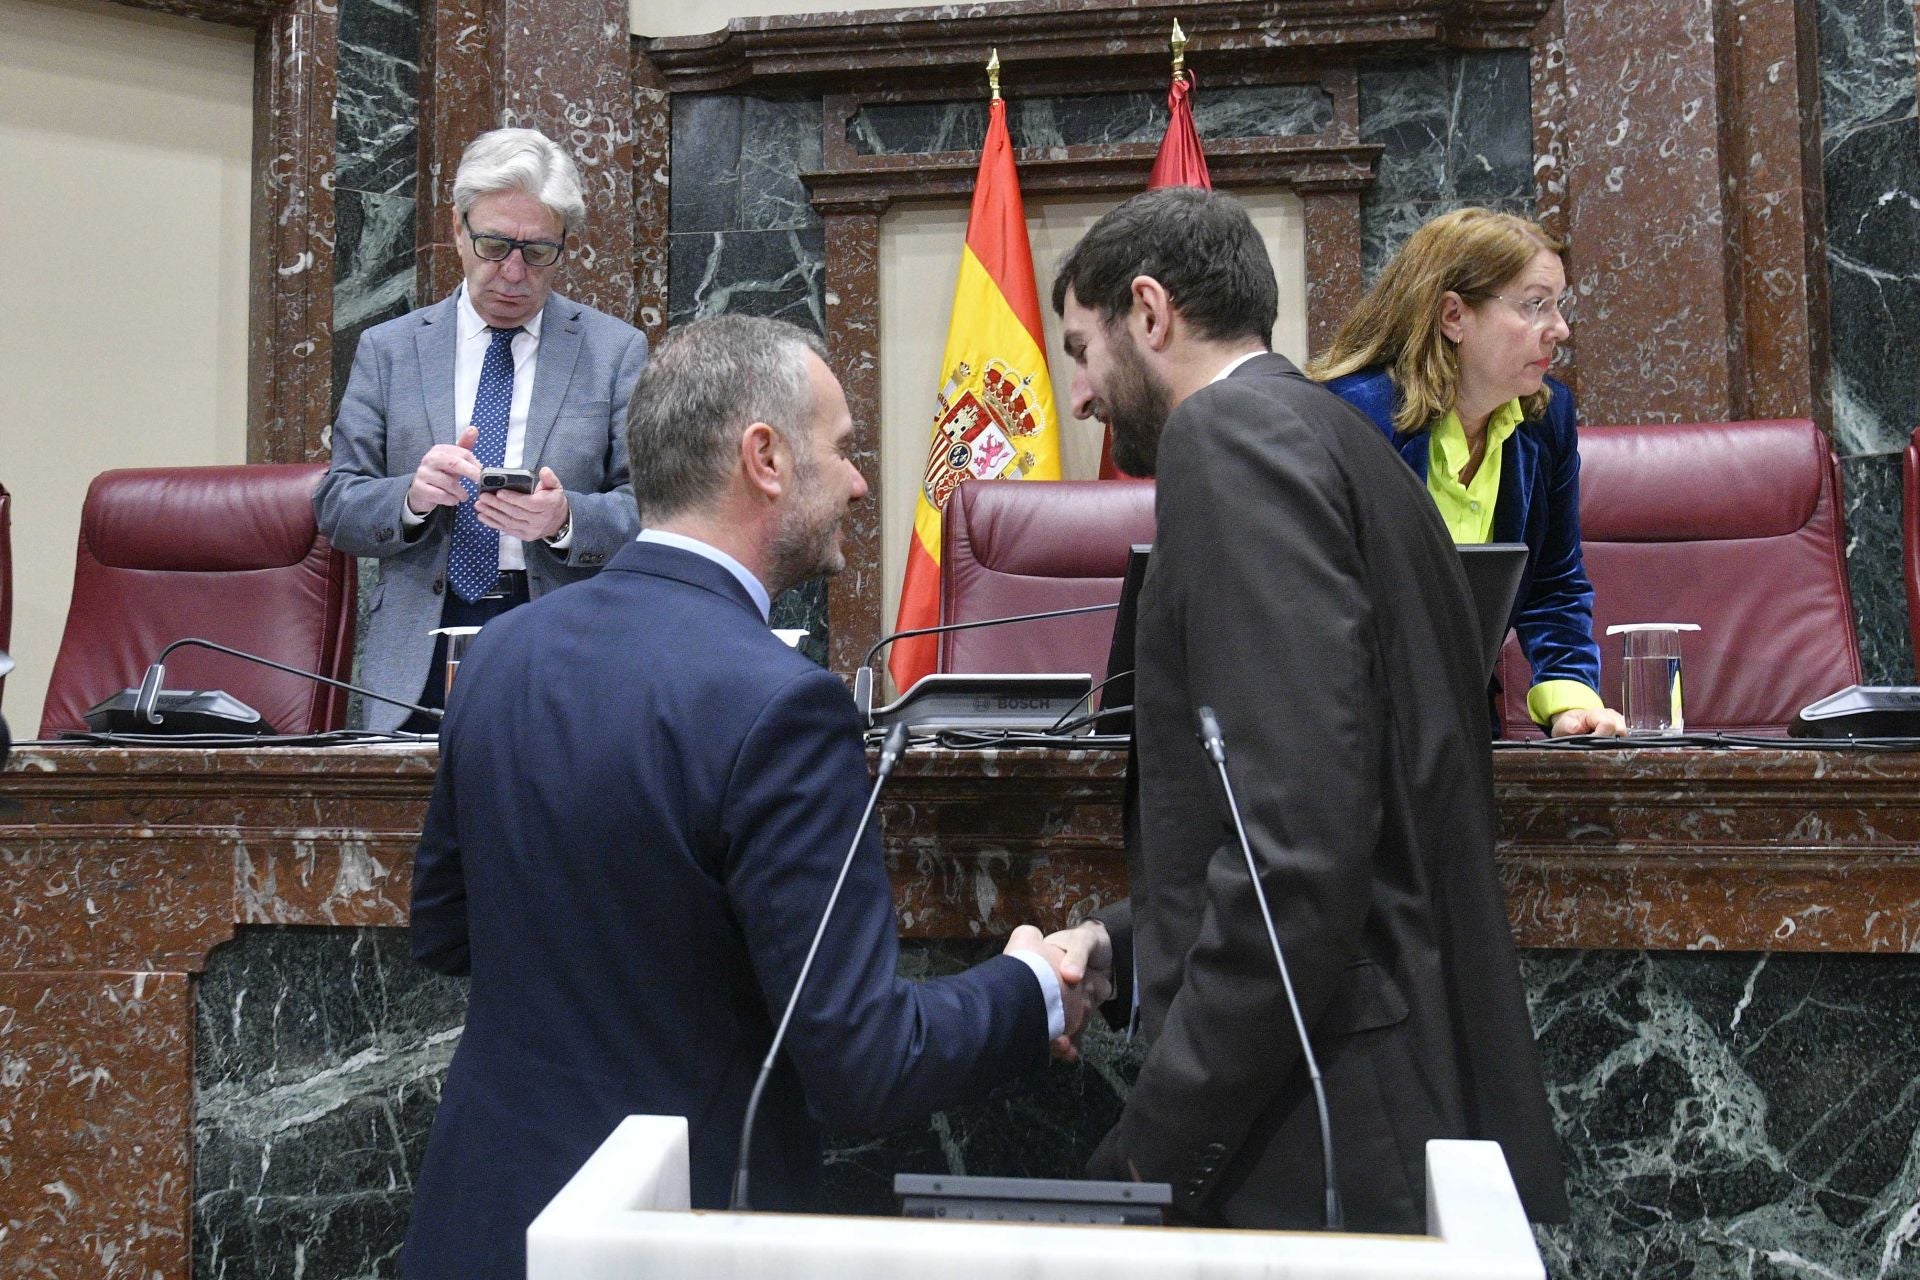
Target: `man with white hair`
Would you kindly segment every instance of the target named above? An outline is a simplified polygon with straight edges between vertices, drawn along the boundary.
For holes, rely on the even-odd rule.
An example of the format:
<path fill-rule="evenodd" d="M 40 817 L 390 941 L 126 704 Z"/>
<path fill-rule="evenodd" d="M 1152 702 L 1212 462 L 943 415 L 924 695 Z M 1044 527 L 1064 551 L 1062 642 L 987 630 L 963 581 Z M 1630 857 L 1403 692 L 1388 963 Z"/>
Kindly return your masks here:
<path fill-rule="evenodd" d="M 629 397 L 647 356 L 647 338 L 628 323 L 551 292 L 569 234 L 584 222 L 585 208 L 576 164 L 555 143 L 531 129 L 501 129 L 482 134 L 467 146 L 456 174 L 451 229 L 465 278 L 451 296 L 364 332 L 332 434 L 332 467 L 313 498 L 320 528 L 338 548 L 381 561 L 366 615 L 361 681 L 380 694 L 435 707 L 444 705 L 443 642 L 429 634 L 435 627 L 479 625 L 552 589 L 594 574 L 640 527 L 630 488 L 623 426 Z M 435 722 L 387 703 L 366 704 L 367 728 L 431 731 Z M 530 492 L 481 486 L 483 468 L 526 470 L 536 476 Z"/>

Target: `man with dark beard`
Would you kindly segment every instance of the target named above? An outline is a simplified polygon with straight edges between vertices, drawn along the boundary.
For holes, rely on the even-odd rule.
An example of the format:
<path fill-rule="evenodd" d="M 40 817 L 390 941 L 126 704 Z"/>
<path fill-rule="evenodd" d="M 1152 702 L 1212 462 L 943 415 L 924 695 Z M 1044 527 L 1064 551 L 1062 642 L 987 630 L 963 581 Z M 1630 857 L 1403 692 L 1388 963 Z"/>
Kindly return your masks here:
<path fill-rule="evenodd" d="M 1119 971 L 1118 991 L 1133 992 L 1148 1056 L 1120 1119 L 1094 1155 L 1091 1175 L 1169 1181 L 1186 1220 L 1245 1227 L 1314 1228 L 1323 1218 L 1322 1149 L 1308 1076 L 1252 880 L 1215 767 L 1194 737 L 1196 707 L 1216 710 L 1248 839 L 1327 1090 L 1339 1189 L 1349 1230 L 1420 1232 L 1425 1226 L 1424 1144 L 1435 1137 L 1498 1139 L 1531 1215 L 1552 1220 L 1566 1213 L 1559 1155 L 1495 870 L 1484 678 L 1463 569 L 1433 503 L 1375 426 L 1268 349 L 1278 296 L 1267 251 L 1242 208 L 1227 195 L 1177 187 L 1136 196 L 1097 222 L 1060 268 L 1052 296 L 1074 366 L 1073 410 L 1109 423 L 1119 466 L 1157 479 L 1155 544 L 1138 607 L 1135 758 L 1127 820 L 1131 901 L 1053 939 L 1069 949 L 1066 973 Z"/>
<path fill-rule="evenodd" d="M 472 974 L 467 1019 L 430 1137 L 401 1266 L 406 1277 L 523 1277 L 527 1224 L 628 1113 L 687 1116 L 694 1207 L 726 1206 L 746 1101 L 857 827 L 869 784 L 852 698 L 841 680 L 785 646 L 766 626 L 769 595 L 842 566 L 839 525 L 866 485 L 846 455 L 853 429 L 845 398 L 812 335 L 773 320 L 723 316 L 680 330 L 639 376 L 627 422 L 633 488 L 647 529 L 596 576 L 493 620 L 463 662 L 440 738 L 441 763 L 416 861 L 411 932 L 415 957 L 443 972 Z M 916 984 L 896 977 L 897 923 L 877 830 L 870 827 L 849 871 L 757 1118 L 752 1165 L 755 1208 L 809 1208 L 821 1167 L 820 1124 L 875 1132 L 974 1097 L 1046 1062 L 1051 1038 L 1078 1030 L 1101 980 L 1064 990 L 1037 929 L 1017 929 L 1005 954 L 956 976 Z"/>

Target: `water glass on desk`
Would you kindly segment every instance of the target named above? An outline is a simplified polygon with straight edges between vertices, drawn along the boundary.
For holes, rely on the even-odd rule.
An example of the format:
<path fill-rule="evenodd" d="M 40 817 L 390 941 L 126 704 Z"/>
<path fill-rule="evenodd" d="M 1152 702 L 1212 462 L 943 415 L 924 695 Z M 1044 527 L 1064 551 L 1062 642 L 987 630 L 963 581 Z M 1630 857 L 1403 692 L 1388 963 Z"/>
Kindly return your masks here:
<path fill-rule="evenodd" d="M 1610 626 L 1605 634 L 1622 636 L 1622 680 L 1620 708 L 1630 735 L 1679 735 L 1685 732 L 1682 692 L 1681 632 L 1699 631 L 1697 624 L 1671 623 L 1642 623 Z"/>
<path fill-rule="evenodd" d="M 430 634 L 446 636 L 444 676 L 444 697 L 450 698 L 457 671 L 472 640 L 481 630 L 481 626 L 458 626 L 434 629 Z"/>

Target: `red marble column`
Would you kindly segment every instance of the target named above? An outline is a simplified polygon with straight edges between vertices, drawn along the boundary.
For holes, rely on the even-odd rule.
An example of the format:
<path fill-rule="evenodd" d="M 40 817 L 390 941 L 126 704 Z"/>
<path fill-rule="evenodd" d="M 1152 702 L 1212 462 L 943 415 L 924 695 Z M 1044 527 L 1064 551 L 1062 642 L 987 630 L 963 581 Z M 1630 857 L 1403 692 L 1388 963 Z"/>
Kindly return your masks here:
<path fill-rule="evenodd" d="M 501 123 L 541 130 L 567 150 L 580 167 L 587 209 L 586 225 L 578 234 L 559 287 L 569 296 L 622 319 L 631 319 L 634 311 L 633 139 L 634 105 L 628 8 L 625 0 L 502 0 L 499 32 Z"/>
<path fill-rule="evenodd" d="M 634 73 L 626 4 L 618 0 L 437 0 L 423 19 L 421 93 L 421 197 L 418 211 L 419 295 L 424 301 L 443 297 L 457 285 L 461 274 L 452 245 L 451 186 L 461 151 L 474 135 L 497 126 L 536 128 L 565 148 L 580 167 L 588 214 L 555 286 L 568 296 L 626 320 L 634 315 Z"/>
<path fill-rule="evenodd" d="M 1306 301 L 1309 357 L 1325 349 L 1339 325 L 1363 296 L 1363 280 L 1361 246 L 1360 192 L 1356 190 L 1302 191 L 1306 276 Z"/>
<path fill-rule="evenodd" d="M 1825 221 L 1821 155 L 1816 15 L 1807 7 L 1760 0 L 1729 0 L 1727 29 L 1733 100 L 1725 131 L 1732 191 L 1734 282 L 1741 305 L 1736 344 L 1745 381 L 1735 395 L 1735 412 L 1743 418 L 1828 417 L 1830 406 L 1823 391 L 1828 373 Z"/>
<path fill-rule="evenodd" d="M 845 570 L 829 580 L 829 669 L 845 674 L 851 672 L 886 629 L 881 598 L 881 550 L 880 519 L 883 497 L 879 467 L 879 216 L 876 211 L 832 212 L 825 217 L 824 259 L 827 344 L 830 360 L 846 394 L 854 423 L 854 440 L 848 455 L 870 484 L 867 499 L 855 506 L 844 527 Z"/>
<path fill-rule="evenodd" d="M 1778 416 L 1825 416 L 1825 277 L 1814 15 L 1803 7 L 1756 0 L 1692 0 L 1680 5 L 1619 8 L 1555 4 L 1534 42 L 1536 140 L 1541 218 L 1569 242 L 1569 280 L 1578 295 L 1574 316 L 1582 416 L 1586 422 L 1685 421 Z"/>
<path fill-rule="evenodd" d="M 1578 297 L 1574 319 L 1580 334 L 1582 416 L 1587 422 L 1720 420 L 1730 416 L 1733 393 L 1727 337 L 1732 327 L 1725 236 L 1714 0 L 1687 0 L 1681 4 L 1617 7 L 1576 4 L 1565 7 L 1565 141 L 1570 283 Z"/>
<path fill-rule="evenodd" d="M 499 123 L 499 43 L 496 35 L 500 17 L 496 0 L 428 0 L 421 13 L 419 93 L 419 177 L 417 195 L 417 297 L 423 303 L 445 297 L 461 282 L 462 272 L 453 242 L 452 185 L 461 151 L 469 140 Z"/>
<path fill-rule="evenodd" d="M 337 7 L 329 0 L 296 0 L 266 20 L 257 36 L 255 63 L 248 426 L 249 462 L 297 462 L 326 458 L 325 435 L 330 419 L 335 133 L 333 105 L 336 82 Z"/>

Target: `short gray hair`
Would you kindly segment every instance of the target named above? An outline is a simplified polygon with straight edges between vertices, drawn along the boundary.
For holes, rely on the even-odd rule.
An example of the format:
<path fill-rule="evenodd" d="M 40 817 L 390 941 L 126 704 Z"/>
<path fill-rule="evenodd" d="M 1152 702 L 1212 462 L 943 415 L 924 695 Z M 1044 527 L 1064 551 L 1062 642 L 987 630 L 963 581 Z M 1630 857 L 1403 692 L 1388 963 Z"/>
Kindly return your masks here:
<path fill-rule="evenodd" d="M 811 425 L 815 407 L 807 356 L 827 357 L 819 337 L 787 322 L 743 315 L 724 315 L 691 323 L 670 336 L 644 367 L 629 403 L 627 438 L 631 485 L 644 524 L 704 509 L 721 494 L 735 465 L 741 432 L 752 423 L 763 421 L 781 434 L 803 469 L 812 462 Z"/>
<path fill-rule="evenodd" d="M 558 145 L 534 129 L 502 128 L 479 135 L 465 148 L 454 180 L 453 197 L 456 210 L 464 217 L 479 197 L 505 191 L 518 191 L 531 195 L 563 220 L 563 231 L 574 231 L 584 224 L 586 213 L 579 172 L 572 158 Z"/>

